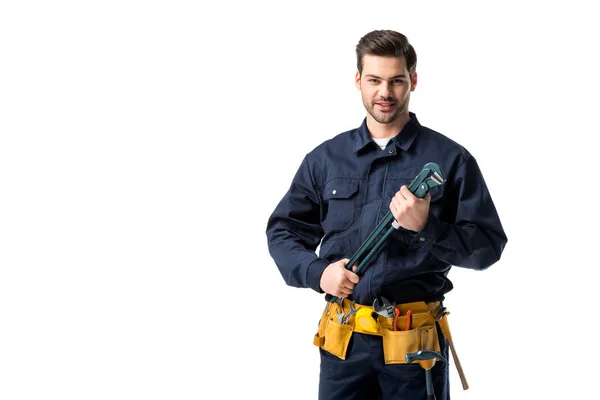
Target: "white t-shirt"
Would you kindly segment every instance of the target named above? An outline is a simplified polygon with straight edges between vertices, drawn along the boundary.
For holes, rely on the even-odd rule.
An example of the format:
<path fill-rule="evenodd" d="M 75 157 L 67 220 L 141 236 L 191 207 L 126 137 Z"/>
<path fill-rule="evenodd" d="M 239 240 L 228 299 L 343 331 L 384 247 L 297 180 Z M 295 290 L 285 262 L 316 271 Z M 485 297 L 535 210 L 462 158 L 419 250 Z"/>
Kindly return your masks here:
<path fill-rule="evenodd" d="M 372 138 L 377 144 L 381 149 L 381 150 L 385 149 L 385 148 L 390 140 L 392 139 L 390 138 L 382 138 L 380 139 L 376 138 Z"/>

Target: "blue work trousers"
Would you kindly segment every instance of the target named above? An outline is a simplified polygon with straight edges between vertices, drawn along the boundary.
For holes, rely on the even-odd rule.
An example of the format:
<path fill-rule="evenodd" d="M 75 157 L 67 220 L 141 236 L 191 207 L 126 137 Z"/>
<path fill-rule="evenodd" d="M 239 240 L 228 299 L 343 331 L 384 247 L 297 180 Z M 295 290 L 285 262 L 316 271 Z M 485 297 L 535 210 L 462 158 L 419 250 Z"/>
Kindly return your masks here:
<path fill-rule="evenodd" d="M 319 348 L 321 355 L 319 394 L 319 400 L 423 400 L 427 399 L 426 388 L 426 371 L 418 364 L 399 364 L 385 365 L 381 336 L 363 334 L 354 332 L 352 336 L 346 355 L 346 360 L 342 360 Z M 449 366 L 443 362 L 438 360 L 431 370 L 433 379 L 436 400 L 450 400 L 449 383 Z M 448 360 L 448 346 L 446 340 L 441 337 L 440 343 L 442 356 Z"/>

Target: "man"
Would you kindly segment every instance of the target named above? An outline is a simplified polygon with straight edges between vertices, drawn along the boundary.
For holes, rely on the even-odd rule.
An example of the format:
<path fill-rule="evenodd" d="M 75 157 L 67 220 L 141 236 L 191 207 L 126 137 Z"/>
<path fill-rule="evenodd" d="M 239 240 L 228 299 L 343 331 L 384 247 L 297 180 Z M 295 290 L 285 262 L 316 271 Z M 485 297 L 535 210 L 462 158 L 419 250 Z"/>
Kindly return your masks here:
<path fill-rule="evenodd" d="M 356 48 L 358 70 L 354 79 L 367 113 L 361 127 L 340 134 L 321 144 L 305 156 L 288 190 L 270 217 L 266 228 L 269 250 L 287 285 L 307 288 L 345 300 L 327 302 L 315 340 L 321 352 L 319 399 L 426 399 L 426 369 L 430 370 L 436 399 L 449 399 L 448 366 L 440 358 L 448 359 L 449 330 L 441 302 L 453 286 L 447 275 L 452 265 L 482 271 L 498 261 L 508 241 L 476 160 L 465 148 L 441 134 L 421 125 L 409 108 L 410 96 L 417 86 L 416 52 L 405 36 L 395 31 L 372 31 L 361 38 Z M 359 276 L 346 263 L 390 210 L 399 227 L 387 239 Z M 446 180 L 441 185 L 434 187 L 421 199 L 416 196 L 406 187 L 430 161 L 438 165 Z M 406 363 L 405 355 L 420 350 L 430 350 L 440 355 L 431 369 L 431 361 Z M 392 304 L 394 318 L 375 306 Z M 359 311 L 347 319 L 350 309 Z M 320 256 L 314 252 L 320 243 Z"/>

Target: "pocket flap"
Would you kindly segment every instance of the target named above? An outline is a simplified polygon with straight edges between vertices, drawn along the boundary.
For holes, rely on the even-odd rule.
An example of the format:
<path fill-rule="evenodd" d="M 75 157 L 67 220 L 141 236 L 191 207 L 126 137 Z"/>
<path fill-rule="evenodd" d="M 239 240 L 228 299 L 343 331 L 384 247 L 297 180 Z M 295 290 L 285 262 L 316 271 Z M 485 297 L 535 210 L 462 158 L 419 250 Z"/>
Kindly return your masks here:
<path fill-rule="evenodd" d="M 335 178 L 326 183 L 323 190 L 323 200 L 340 199 L 348 199 L 358 191 L 358 182 L 356 179 L 346 178 Z"/>

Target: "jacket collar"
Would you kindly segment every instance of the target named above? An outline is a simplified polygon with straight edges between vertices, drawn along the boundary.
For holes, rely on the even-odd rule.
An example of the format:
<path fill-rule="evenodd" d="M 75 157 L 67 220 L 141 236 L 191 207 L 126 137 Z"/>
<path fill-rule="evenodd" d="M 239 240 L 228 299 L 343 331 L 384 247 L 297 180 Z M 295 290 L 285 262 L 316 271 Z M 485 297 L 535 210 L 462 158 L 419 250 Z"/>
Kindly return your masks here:
<path fill-rule="evenodd" d="M 410 119 L 400 132 L 396 136 L 392 138 L 392 142 L 398 147 L 406 151 L 409 149 L 418 133 L 421 126 L 415 114 L 411 112 L 409 112 Z M 373 141 L 366 124 L 366 118 L 365 118 L 356 133 L 353 153 L 356 153 Z"/>

